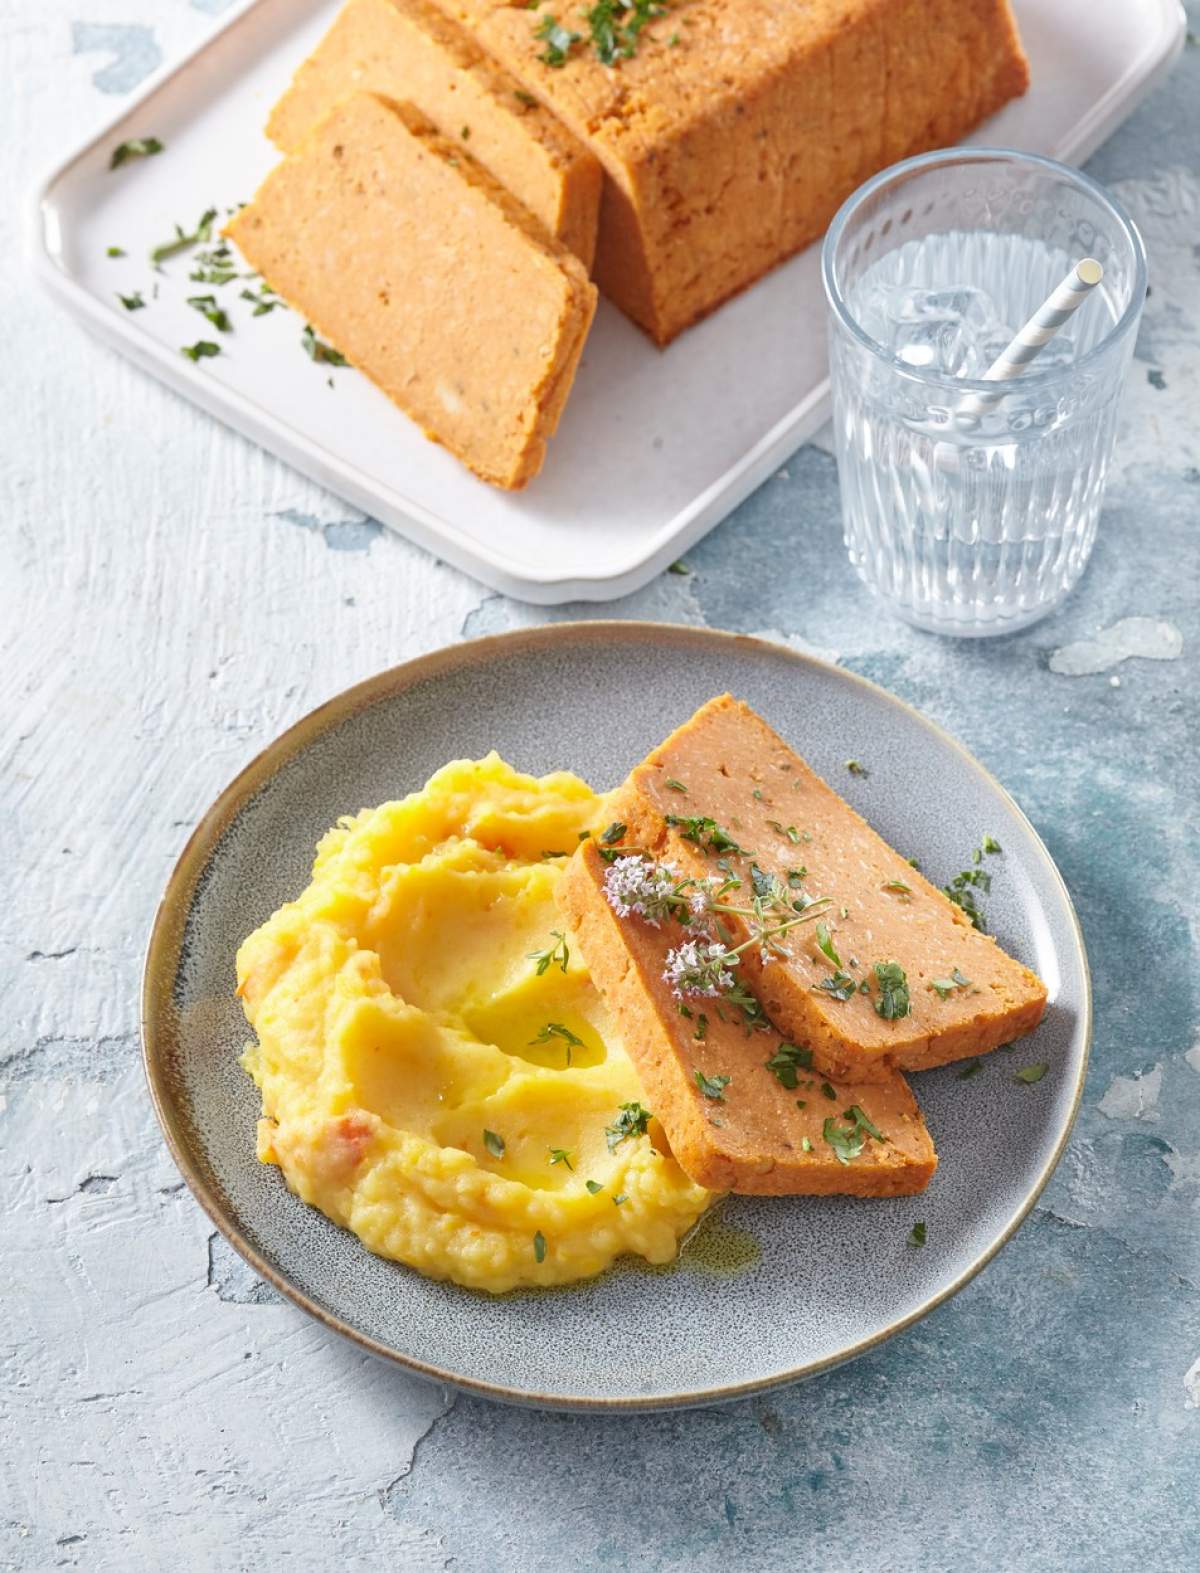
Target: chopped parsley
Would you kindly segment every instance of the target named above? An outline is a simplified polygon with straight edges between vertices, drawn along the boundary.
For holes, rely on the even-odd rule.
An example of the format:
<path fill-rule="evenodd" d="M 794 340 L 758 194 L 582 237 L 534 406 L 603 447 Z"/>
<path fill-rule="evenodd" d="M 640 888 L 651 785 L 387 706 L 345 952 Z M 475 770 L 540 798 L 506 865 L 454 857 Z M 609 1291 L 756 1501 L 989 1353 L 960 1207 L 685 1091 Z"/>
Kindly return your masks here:
<path fill-rule="evenodd" d="M 539 1265 L 544 1261 L 546 1254 L 546 1241 L 544 1236 L 540 1230 L 533 1235 L 533 1245 L 535 1260 Z"/>
<path fill-rule="evenodd" d="M 727 1075 L 707 1076 L 698 1068 L 695 1072 L 695 1081 L 702 1094 L 709 1100 L 723 1102 L 725 1088 L 731 1083 L 731 1077 Z"/>
<path fill-rule="evenodd" d="M 678 560 L 670 564 L 667 571 L 673 575 L 684 576 L 690 575 L 691 571 L 690 567 L 682 560 Z"/>
<path fill-rule="evenodd" d="M 240 298 L 253 304 L 254 308 L 252 315 L 256 317 L 266 314 L 283 304 L 269 287 L 263 283 L 258 293 L 249 288 L 244 288 L 241 292 Z"/>
<path fill-rule="evenodd" d="M 798 1084 L 798 1070 L 812 1068 L 812 1050 L 808 1047 L 784 1041 L 779 1043 L 775 1053 L 765 1064 L 784 1088 L 788 1090 L 795 1090 Z"/>
<path fill-rule="evenodd" d="M 217 209 L 209 208 L 202 215 L 194 231 L 186 232 L 177 223 L 175 237 L 153 248 L 150 253 L 150 261 L 156 265 L 181 252 L 211 239 L 212 226 L 217 217 Z"/>
<path fill-rule="evenodd" d="M 913 1226 L 907 1238 L 907 1245 L 916 1248 L 925 1247 L 927 1234 L 925 1221 L 919 1219 Z"/>
<path fill-rule="evenodd" d="M 535 97 L 526 91 L 518 89 L 514 91 L 514 97 L 526 107 L 536 107 L 537 101 Z"/>
<path fill-rule="evenodd" d="M 605 1127 L 605 1132 L 608 1150 L 613 1151 L 626 1140 L 633 1137 L 646 1134 L 649 1120 L 653 1116 L 638 1101 L 620 1104 L 620 1112 L 612 1125 Z"/>
<path fill-rule="evenodd" d="M 971 981 L 964 976 L 959 969 L 954 968 L 949 978 L 938 979 L 934 978 L 930 980 L 930 988 L 936 992 L 943 1001 L 955 990 L 968 988 L 971 986 Z"/>
<path fill-rule="evenodd" d="M 856 759 L 852 758 L 845 761 L 845 767 L 850 774 L 860 777 L 866 777 L 870 774 L 867 769 Z"/>
<path fill-rule="evenodd" d="M 628 1199 L 627 1195 L 623 1193 L 612 1196 L 613 1206 L 622 1206 Z"/>
<path fill-rule="evenodd" d="M 800 833 L 794 825 L 785 826 L 777 819 L 768 819 L 766 823 L 771 828 L 794 844 L 799 844 L 802 838 Z"/>
<path fill-rule="evenodd" d="M 543 976 L 551 966 L 557 964 L 563 973 L 567 972 L 570 952 L 565 936 L 561 931 L 550 931 L 554 944 L 543 951 L 528 953 L 527 958 L 536 961 L 536 976 Z"/>
<path fill-rule="evenodd" d="M 568 1150 L 557 1148 L 549 1148 L 548 1153 L 548 1161 L 550 1166 L 561 1165 L 565 1166 L 569 1171 L 573 1172 L 573 1167 Z"/>
<path fill-rule="evenodd" d="M 973 1061 L 959 1071 L 957 1079 L 963 1080 L 970 1079 L 981 1072 L 983 1068 L 982 1061 L 977 1059 Z"/>
<path fill-rule="evenodd" d="M 129 295 L 122 294 L 118 292 L 117 297 L 127 311 L 133 311 L 144 308 L 146 303 L 140 291 L 135 291 Z"/>
<path fill-rule="evenodd" d="M 832 1147 L 839 1162 L 847 1164 L 861 1154 L 868 1135 L 881 1142 L 888 1140 L 883 1134 L 868 1118 L 860 1106 L 856 1104 L 844 1111 L 842 1119 L 850 1123 L 840 1126 L 835 1115 L 824 1120 L 823 1131 L 824 1140 Z"/>
<path fill-rule="evenodd" d="M 702 1042 L 706 1039 L 708 1027 L 708 1017 L 702 1012 L 696 1017 L 696 1029 L 693 1035 L 694 1041 Z"/>
<path fill-rule="evenodd" d="M 980 844 L 971 854 L 972 867 L 961 871 L 942 889 L 948 899 L 963 910 L 977 930 L 982 931 L 986 929 L 985 915 L 979 907 L 975 893 L 978 889 L 988 894 L 991 888 L 991 875 L 981 865 L 984 855 L 996 855 L 1002 851 L 1000 844 L 993 836 L 985 835 Z"/>
<path fill-rule="evenodd" d="M 486 1128 L 483 1131 L 483 1140 L 485 1148 L 495 1158 L 500 1159 L 504 1157 L 506 1148 L 504 1139 L 496 1133 Z"/>
<path fill-rule="evenodd" d="M 854 978 L 839 969 L 831 976 L 823 979 L 818 982 L 816 989 L 823 992 L 840 1001 L 847 1001 L 854 995 L 858 988 Z"/>
<path fill-rule="evenodd" d="M 902 880 L 896 879 L 885 882 L 882 888 L 886 891 L 893 892 L 906 896 L 912 895 L 912 887 Z"/>
<path fill-rule="evenodd" d="M 106 249 L 106 256 L 110 258 L 119 258 L 123 257 L 127 254 L 124 249 L 113 244 Z"/>
<path fill-rule="evenodd" d="M 301 344 L 308 357 L 315 362 L 343 368 L 349 364 L 343 355 L 331 345 L 319 339 L 311 325 L 306 325 L 301 336 Z"/>
<path fill-rule="evenodd" d="M 680 781 L 674 778 L 666 778 L 665 785 L 670 789 L 679 793 L 688 794 L 688 787 Z"/>
<path fill-rule="evenodd" d="M 215 296 L 210 294 L 187 297 L 187 303 L 202 314 L 206 319 L 221 332 L 231 332 L 231 325 L 226 311 L 218 305 Z"/>
<path fill-rule="evenodd" d="M 164 151 L 164 144 L 156 137 L 149 137 L 128 140 L 117 145 L 112 152 L 109 167 L 112 171 L 132 160 L 156 155 Z"/>
<path fill-rule="evenodd" d="M 699 846 L 706 852 L 730 853 L 742 856 L 752 856 L 750 852 L 739 845 L 733 837 L 709 816 L 688 816 L 666 815 L 664 820 L 668 827 L 677 828 L 683 838 Z"/>
<path fill-rule="evenodd" d="M 238 276 L 237 270 L 231 250 L 225 242 L 221 241 L 216 247 L 196 253 L 192 270 L 188 276 L 191 281 L 220 286 L 227 284 Z"/>
<path fill-rule="evenodd" d="M 910 1014 L 910 998 L 905 972 L 896 961 L 876 962 L 874 972 L 879 985 L 880 993 L 874 1004 L 875 1012 L 884 1019 L 895 1020 Z"/>
<path fill-rule="evenodd" d="M 219 345 L 210 341 L 201 340 L 190 346 L 182 347 L 180 353 L 194 363 L 206 358 L 211 358 L 219 355 L 221 350 Z"/>
<path fill-rule="evenodd" d="M 820 1086 L 820 1090 L 825 1097 L 831 1101 L 836 1101 L 838 1095 L 831 1083 L 827 1081 L 823 1081 Z"/>
<path fill-rule="evenodd" d="M 590 1194 L 595 1195 L 601 1192 L 604 1188 L 602 1183 L 589 1179 L 585 1183 L 586 1188 Z"/>
<path fill-rule="evenodd" d="M 608 825 L 599 838 L 601 844 L 605 846 L 611 846 L 621 841 L 627 832 L 627 824 L 618 821 L 614 821 Z"/>
<path fill-rule="evenodd" d="M 461 137 L 464 141 L 469 139 L 471 134 L 469 126 L 464 125 L 461 130 Z"/>
<path fill-rule="evenodd" d="M 1022 1068 L 1015 1073 L 1014 1078 L 1016 1082 L 1028 1085 L 1037 1083 L 1047 1074 L 1049 1067 L 1046 1062 L 1038 1062 Z"/>
<path fill-rule="evenodd" d="M 807 1153 L 811 1153 L 813 1149 L 811 1140 L 808 1136 L 804 1136 L 801 1143 L 802 1151 Z"/>
<path fill-rule="evenodd" d="M 529 1041 L 529 1046 L 552 1043 L 557 1038 L 565 1044 L 566 1064 L 569 1068 L 572 1062 L 572 1048 L 585 1047 L 584 1041 L 563 1024 L 555 1022 L 550 1022 L 543 1026 L 534 1039 Z"/>
<path fill-rule="evenodd" d="M 559 69 L 565 65 L 574 46 L 582 40 L 582 35 L 562 26 L 552 14 L 543 18 L 533 36 L 546 46 L 538 57 L 545 65 Z"/>

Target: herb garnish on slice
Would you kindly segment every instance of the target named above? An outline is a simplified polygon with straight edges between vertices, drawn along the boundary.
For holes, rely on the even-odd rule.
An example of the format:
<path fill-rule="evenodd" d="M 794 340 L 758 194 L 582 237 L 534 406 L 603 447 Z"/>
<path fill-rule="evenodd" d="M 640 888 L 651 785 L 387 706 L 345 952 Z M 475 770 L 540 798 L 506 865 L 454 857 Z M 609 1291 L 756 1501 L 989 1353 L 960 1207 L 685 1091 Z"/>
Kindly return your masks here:
<path fill-rule="evenodd" d="M 713 819 L 707 816 L 687 816 L 665 815 L 665 823 L 670 827 L 679 829 L 681 836 L 708 852 L 730 853 L 742 856 L 753 856 L 749 851 L 738 844 L 734 838 Z"/>
<path fill-rule="evenodd" d="M 570 1160 L 569 1151 L 561 1148 L 550 1148 L 548 1160 L 550 1166 L 561 1165 L 565 1166 L 568 1170 L 573 1172 L 573 1166 Z"/>
<path fill-rule="evenodd" d="M 836 969 L 840 972 L 842 964 L 840 956 L 833 942 L 827 925 L 822 922 L 817 922 L 815 930 L 816 945 Z"/>
<path fill-rule="evenodd" d="M 896 961 L 876 962 L 874 970 L 880 989 L 879 997 L 874 1001 L 874 1007 L 878 1015 L 887 1020 L 899 1019 L 908 1015 L 911 1009 L 909 992 L 905 972 Z"/>
<path fill-rule="evenodd" d="M 110 170 L 114 170 L 131 160 L 152 156 L 164 152 L 164 144 L 156 137 L 148 137 L 128 140 L 117 145 L 112 152 L 109 166 Z"/>
<path fill-rule="evenodd" d="M 548 15 L 543 18 L 533 36 L 545 44 L 545 48 L 538 57 L 545 64 L 553 68 L 560 68 L 565 65 L 574 46 L 582 40 L 582 35 L 562 26 L 554 15 Z"/>
<path fill-rule="evenodd" d="M 600 843 L 605 846 L 612 846 L 622 840 L 627 831 L 628 826 L 624 822 L 614 821 L 609 824 L 602 833 L 599 838 Z"/>
<path fill-rule="evenodd" d="M 816 985 L 816 989 L 829 995 L 836 1000 L 843 1001 L 848 1000 L 854 995 L 858 988 L 854 978 L 839 969 L 831 976 L 820 980 Z"/>
<path fill-rule="evenodd" d="M 590 1194 L 595 1195 L 603 1190 L 603 1184 L 588 1178 L 585 1182 L 586 1188 Z"/>
<path fill-rule="evenodd" d="M 731 1077 L 727 1075 L 707 1076 L 698 1068 L 695 1072 L 695 1081 L 700 1091 L 708 1100 L 724 1102 L 724 1089 L 731 1083 Z"/>
<path fill-rule="evenodd" d="M 949 978 L 940 979 L 936 978 L 930 980 L 930 988 L 937 992 L 940 998 L 945 1001 L 954 990 L 969 988 L 972 980 L 967 979 L 958 968 L 954 968 Z"/>
<path fill-rule="evenodd" d="M 674 778 L 666 778 L 665 785 L 670 789 L 680 793 L 687 794 L 688 790 L 687 786 L 680 781 Z"/>
<path fill-rule="evenodd" d="M 546 1254 L 546 1241 L 544 1236 L 540 1230 L 534 1234 L 533 1241 L 533 1245 L 535 1260 L 539 1265 L 544 1261 Z"/>
<path fill-rule="evenodd" d="M 775 1053 L 765 1064 L 784 1088 L 793 1091 L 798 1085 L 798 1069 L 812 1069 L 812 1048 L 781 1041 Z"/>
<path fill-rule="evenodd" d="M 839 1162 L 847 1164 L 861 1153 L 868 1135 L 881 1142 L 888 1140 L 883 1133 L 870 1121 L 860 1106 L 856 1104 L 844 1111 L 842 1118 L 850 1123 L 844 1126 L 837 1123 L 836 1117 L 831 1116 L 824 1121 L 823 1136 L 832 1148 Z"/>
<path fill-rule="evenodd" d="M 605 1127 L 606 1140 L 609 1151 L 614 1151 L 622 1142 L 635 1136 L 646 1134 L 649 1120 L 653 1116 L 638 1101 L 620 1104 L 620 1112 L 612 1125 Z"/>

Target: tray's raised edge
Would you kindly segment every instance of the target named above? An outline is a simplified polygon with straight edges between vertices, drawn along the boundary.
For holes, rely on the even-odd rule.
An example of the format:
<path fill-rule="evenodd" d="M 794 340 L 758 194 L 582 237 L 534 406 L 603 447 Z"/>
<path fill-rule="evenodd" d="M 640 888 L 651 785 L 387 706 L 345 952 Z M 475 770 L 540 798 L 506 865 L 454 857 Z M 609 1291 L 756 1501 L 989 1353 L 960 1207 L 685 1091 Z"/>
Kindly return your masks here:
<path fill-rule="evenodd" d="M 729 514 L 823 424 L 829 409 L 829 381 L 825 378 L 740 459 L 684 509 L 655 531 L 652 541 L 618 564 L 593 574 L 544 572 L 463 536 L 452 522 L 393 490 L 375 491 L 332 454 L 293 435 L 290 428 L 236 390 L 212 381 L 202 368 L 176 363 L 167 349 L 120 320 L 57 262 L 47 242 L 47 215 L 55 185 L 158 91 L 262 2 L 240 0 L 189 52 L 150 75 L 133 97 L 49 168 L 34 184 L 28 238 L 33 271 L 40 285 L 102 339 L 218 419 L 241 430 L 299 472 L 492 589 L 536 605 L 556 605 L 571 601 L 604 601 L 629 594 L 641 588 Z M 1158 33 L 1121 79 L 1096 103 L 1052 156 L 1082 162 L 1111 134 L 1178 59 L 1186 39 L 1187 19 L 1180 0 L 1144 0 L 1159 15 Z"/>

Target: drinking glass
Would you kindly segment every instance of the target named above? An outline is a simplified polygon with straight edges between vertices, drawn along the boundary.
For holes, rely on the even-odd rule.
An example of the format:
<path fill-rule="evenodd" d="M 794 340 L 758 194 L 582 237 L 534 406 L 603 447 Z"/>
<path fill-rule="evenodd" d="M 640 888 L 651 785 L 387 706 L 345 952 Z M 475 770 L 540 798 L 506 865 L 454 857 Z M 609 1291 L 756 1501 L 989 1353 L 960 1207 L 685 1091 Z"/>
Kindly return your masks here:
<path fill-rule="evenodd" d="M 881 173 L 848 198 L 824 239 L 822 267 L 828 301 L 833 418 L 845 539 L 851 562 L 871 589 L 904 619 L 930 631 L 969 636 L 1001 634 L 1033 624 L 1060 603 L 1079 580 L 1092 550 L 1115 433 L 1119 401 L 1147 288 L 1142 238 L 1124 209 L 1090 177 L 1049 159 L 1004 149 L 961 148 L 914 157 Z M 1008 383 L 986 382 L 981 374 L 1078 261 L 1090 255 L 1103 264 L 1103 280 L 1026 371 Z M 971 393 L 989 394 L 989 408 L 968 414 L 962 403 Z"/>

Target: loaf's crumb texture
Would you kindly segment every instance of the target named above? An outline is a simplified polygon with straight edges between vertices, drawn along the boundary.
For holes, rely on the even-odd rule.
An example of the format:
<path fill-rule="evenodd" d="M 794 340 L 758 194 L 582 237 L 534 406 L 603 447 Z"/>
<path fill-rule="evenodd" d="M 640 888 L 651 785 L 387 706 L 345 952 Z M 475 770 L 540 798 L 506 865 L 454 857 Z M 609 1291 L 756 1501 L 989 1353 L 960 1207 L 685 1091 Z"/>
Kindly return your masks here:
<path fill-rule="evenodd" d="M 348 0 L 312 55 L 302 63 L 268 120 L 267 134 L 286 154 L 297 151 L 310 129 L 342 99 L 361 90 L 413 103 L 451 141 L 457 140 L 589 268 L 594 256 L 602 175 L 599 162 L 552 113 L 541 107 L 513 76 L 489 58 L 465 29 L 426 0 Z"/>

